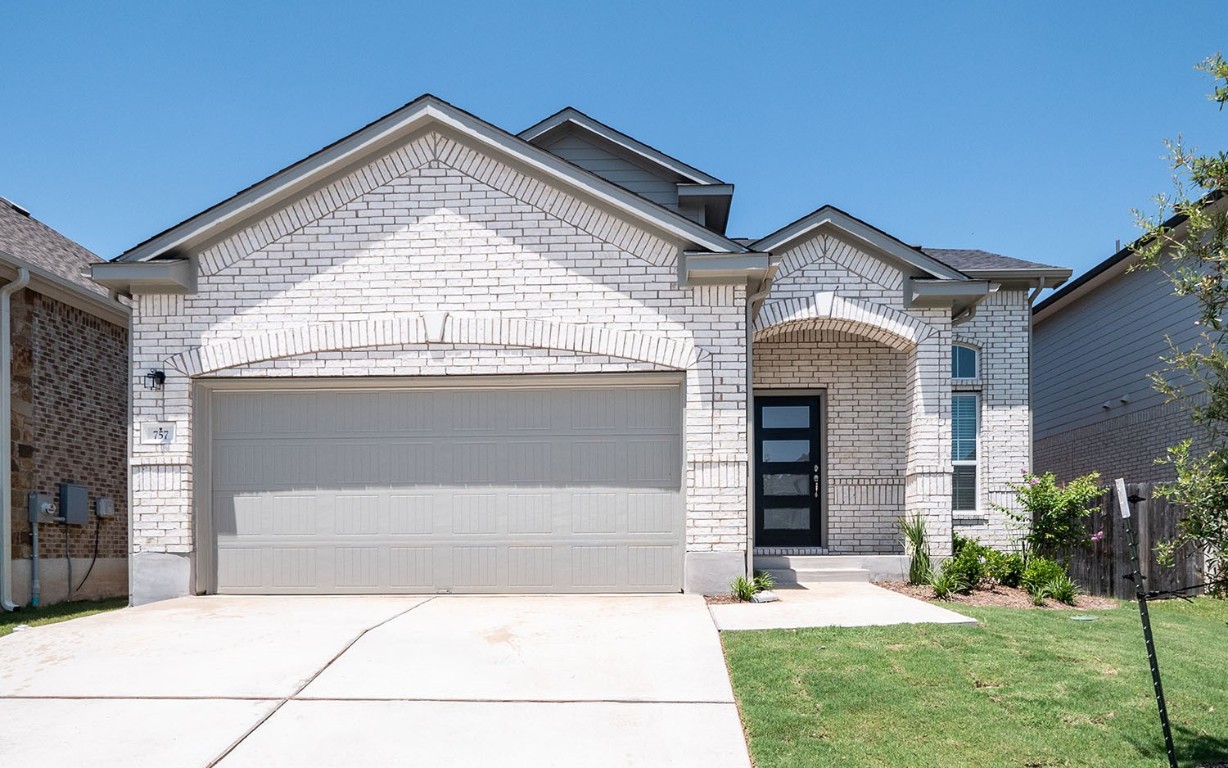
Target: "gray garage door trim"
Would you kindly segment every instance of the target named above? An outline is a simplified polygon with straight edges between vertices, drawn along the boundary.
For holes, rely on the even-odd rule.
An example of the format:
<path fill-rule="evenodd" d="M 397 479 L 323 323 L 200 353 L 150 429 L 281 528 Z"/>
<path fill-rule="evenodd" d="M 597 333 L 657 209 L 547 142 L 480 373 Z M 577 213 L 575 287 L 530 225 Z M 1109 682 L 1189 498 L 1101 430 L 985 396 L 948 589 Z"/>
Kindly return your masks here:
<path fill-rule="evenodd" d="M 681 590 L 685 532 L 681 374 L 596 374 L 551 376 L 485 376 L 418 379 L 201 379 L 195 391 L 197 591 L 248 594 L 538 592 L 665 592 Z"/>

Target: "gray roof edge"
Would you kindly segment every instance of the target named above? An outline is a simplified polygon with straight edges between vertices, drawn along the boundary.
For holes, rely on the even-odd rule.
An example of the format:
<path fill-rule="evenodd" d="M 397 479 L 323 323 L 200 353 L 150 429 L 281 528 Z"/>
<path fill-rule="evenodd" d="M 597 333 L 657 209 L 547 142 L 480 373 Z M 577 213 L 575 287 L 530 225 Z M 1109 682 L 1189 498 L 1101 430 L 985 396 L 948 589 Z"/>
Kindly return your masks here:
<path fill-rule="evenodd" d="M 690 178 L 696 183 L 706 185 L 723 184 L 723 181 L 593 118 L 573 107 L 566 107 L 516 135 L 520 138 L 529 142 L 568 123 L 576 126 L 679 175 Z"/>
<path fill-rule="evenodd" d="M 1039 322 L 1056 312 L 1059 307 L 1078 298 L 1084 292 L 1092 289 L 1128 268 L 1136 261 L 1138 248 L 1145 242 L 1146 237 L 1137 239 L 1087 270 L 1034 306 L 1032 311 L 1033 323 Z M 1203 207 L 1220 209 L 1228 206 L 1228 191 L 1215 191 L 1204 196 L 1198 203 Z M 1183 214 L 1175 214 L 1160 224 L 1164 229 L 1175 230 L 1185 224 L 1187 217 Z"/>
<path fill-rule="evenodd" d="M 774 252 L 782 246 L 806 237 L 826 225 L 833 226 L 893 257 L 939 278 L 958 280 L 967 279 L 966 274 L 908 245 L 879 229 L 831 205 L 825 205 L 815 211 L 750 244 L 753 250 Z"/>
<path fill-rule="evenodd" d="M 0 264 L 13 270 L 27 269 L 31 277 L 29 288 L 52 298 L 80 309 L 112 323 L 127 327 L 130 310 L 125 304 L 112 300 L 109 296 L 88 290 L 59 275 L 8 252 L 0 248 Z M 107 263 L 99 261 L 88 266 Z"/>
<path fill-rule="evenodd" d="M 396 136 L 409 132 L 431 119 L 484 141 L 516 157 L 534 170 L 551 174 L 580 189 L 609 206 L 651 221 L 659 228 L 677 237 L 716 251 L 739 251 L 748 249 L 672 211 L 574 165 L 434 96 L 427 94 L 258 182 L 210 208 L 187 219 L 121 254 L 117 262 L 147 261 L 183 245 L 191 238 L 199 239 L 202 232 L 232 226 L 274 209 L 288 195 L 278 198 L 277 193 L 314 177 L 329 173 L 341 162 L 361 158 L 363 149 L 394 142 Z"/>

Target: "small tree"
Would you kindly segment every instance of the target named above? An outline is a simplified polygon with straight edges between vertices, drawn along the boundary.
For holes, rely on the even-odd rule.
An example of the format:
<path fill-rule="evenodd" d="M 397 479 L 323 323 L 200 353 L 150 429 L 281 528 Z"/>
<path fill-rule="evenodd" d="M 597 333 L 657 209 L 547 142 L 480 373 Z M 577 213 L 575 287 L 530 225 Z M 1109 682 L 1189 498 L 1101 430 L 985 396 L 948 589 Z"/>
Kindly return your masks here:
<path fill-rule="evenodd" d="M 1154 386 L 1171 400 L 1187 401 L 1193 421 L 1205 431 L 1209 448 L 1205 454 L 1194 454 L 1191 440 L 1170 448 L 1167 457 L 1160 460 L 1174 468 L 1178 479 L 1159 490 L 1163 495 L 1185 507 L 1185 518 L 1179 522 L 1176 538 L 1161 545 L 1160 554 L 1170 561 L 1175 548 L 1194 545 L 1208 553 L 1208 579 L 1219 580 L 1228 550 L 1228 325 L 1223 314 L 1228 307 L 1228 208 L 1224 196 L 1228 189 L 1228 152 L 1199 154 L 1178 140 L 1166 143 L 1173 175 L 1174 193 L 1156 197 L 1156 212 L 1150 216 L 1134 213 L 1144 233 L 1135 247 L 1140 266 L 1159 269 L 1170 279 L 1176 295 L 1193 297 L 1199 308 L 1200 341 L 1184 350 L 1169 340 L 1171 353 L 1161 359 L 1166 368 L 1151 377 Z M 1214 85 L 1210 98 L 1222 109 L 1228 101 L 1228 63 L 1218 53 L 1196 67 L 1212 76 Z"/>

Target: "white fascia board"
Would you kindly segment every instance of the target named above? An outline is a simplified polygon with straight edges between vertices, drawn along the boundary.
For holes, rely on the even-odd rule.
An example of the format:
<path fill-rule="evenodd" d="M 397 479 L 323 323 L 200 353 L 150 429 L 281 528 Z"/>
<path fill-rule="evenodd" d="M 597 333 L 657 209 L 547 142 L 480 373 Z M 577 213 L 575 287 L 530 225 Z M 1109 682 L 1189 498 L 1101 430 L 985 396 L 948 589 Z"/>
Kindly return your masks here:
<path fill-rule="evenodd" d="M 909 307 L 948 307 L 953 303 L 982 298 L 991 293 L 993 284 L 985 280 L 934 280 L 910 278 L 906 281 L 907 301 Z"/>
<path fill-rule="evenodd" d="M 690 179 L 698 184 L 722 184 L 722 181 L 645 144 L 627 135 L 601 123 L 570 106 L 523 131 L 517 137 L 529 142 L 565 124 L 570 123 L 647 161 L 667 169 L 676 174 Z"/>
<path fill-rule="evenodd" d="M 89 271 L 90 278 L 106 288 L 130 295 L 143 294 L 190 294 L 196 291 L 196 265 L 192 259 L 177 259 L 137 262 L 107 262 L 91 265 Z"/>
<path fill-rule="evenodd" d="M 609 208 L 648 222 L 663 232 L 713 251 L 746 249 L 690 220 L 623 189 L 432 97 L 427 97 L 393 113 L 312 156 L 289 167 L 219 205 L 135 247 L 121 256 L 122 262 L 142 261 L 205 241 L 210 232 L 222 231 L 264 211 L 270 211 L 302 189 L 358 160 L 366 153 L 392 144 L 398 138 L 429 124 L 439 124 L 510 155 L 528 168 L 567 183 Z"/>
<path fill-rule="evenodd" d="M 899 261 L 939 278 L 954 280 L 968 279 L 965 274 L 931 257 L 905 245 L 867 224 L 831 206 L 825 206 L 813 213 L 751 244 L 751 248 L 755 251 L 779 253 L 788 245 L 796 241 L 816 236 L 824 229 L 831 228 Z"/>
<path fill-rule="evenodd" d="M 973 278 L 1006 281 L 1035 281 L 1041 278 L 1045 279 L 1045 288 L 1056 288 L 1072 276 L 1072 270 L 1064 268 L 1055 267 L 1053 268 L 1017 268 L 995 269 L 969 269 L 963 270 L 966 275 Z"/>
<path fill-rule="evenodd" d="M 725 253 L 683 252 L 681 282 L 684 286 L 723 284 L 743 284 L 749 281 L 762 281 L 767 277 L 770 266 L 770 254 L 762 253 Z"/>

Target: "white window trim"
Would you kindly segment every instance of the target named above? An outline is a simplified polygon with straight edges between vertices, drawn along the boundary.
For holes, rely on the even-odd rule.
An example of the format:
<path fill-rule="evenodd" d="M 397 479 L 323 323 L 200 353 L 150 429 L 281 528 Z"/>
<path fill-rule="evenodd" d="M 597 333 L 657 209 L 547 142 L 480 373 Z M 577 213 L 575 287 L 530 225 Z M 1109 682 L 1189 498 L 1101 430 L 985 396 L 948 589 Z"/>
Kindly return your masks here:
<path fill-rule="evenodd" d="M 958 341 L 952 342 L 952 352 L 951 357 L 952 369 L 950 372 L 951 381 L 965 384 L 979 381 L 982 375 L 982 353 L 981 349 L 969 343 Z M 967 349 L 973 352 L 973 376 L 969 377 L 959 377 L 955 376 L 954 365 L 954 348 L 962 348 Z"/>
<path fill-rule="evenodd" d="M 980 468 L 982 453 L 982 403 L 983 399 L 981 391 L 962 391 L 952 394 L 953 398 L 958 396 L 975 398 L 975 442 L 976 460 L 951 460 L 952 467 L 969 466 L 974 467 L 974 506 L 969 509 L 954 509 L 954 487 L 951 499 L 953 516 L 977 514 L 982 514 L 981 495 L 982 485 Z M 952 429 L 952 442 L 954 442 L 954 429 Z M 954 471 L 951 478 L 954 482 Z"/>

